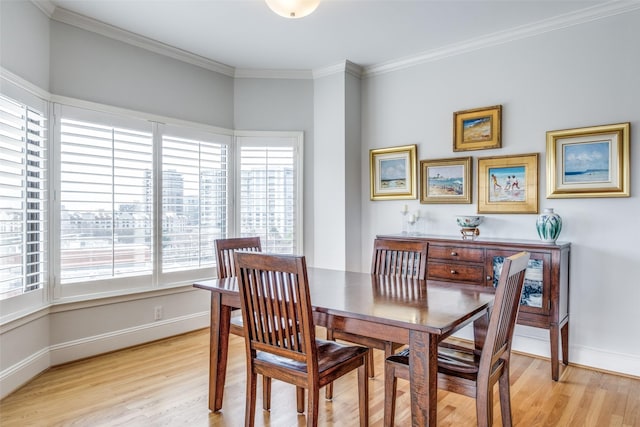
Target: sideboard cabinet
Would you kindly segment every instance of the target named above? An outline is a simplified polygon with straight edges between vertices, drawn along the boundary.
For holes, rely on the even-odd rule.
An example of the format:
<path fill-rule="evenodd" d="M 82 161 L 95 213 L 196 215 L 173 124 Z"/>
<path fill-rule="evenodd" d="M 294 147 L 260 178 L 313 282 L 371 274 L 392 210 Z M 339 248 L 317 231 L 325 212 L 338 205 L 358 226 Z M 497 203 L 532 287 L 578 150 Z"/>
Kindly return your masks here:
<path fill-rule="evenodd" d="M 495 291 L 504 258 L 525 250 L 531 255 L 525 278 L 517 324 L 549 329 L 552 378 L 557 381 L 559 377 L 559 343 L 562 342 L 562 362 L 568 365 L 569 274 L 570 243 L 560 243 L 552 244 L 536 241 L 478 238 L 471 240 L 424 235 L 416 236 L 402 234 L 398 235 L 382 235 L 378 238 L 401 240 L 419 240 L 428 242 L 427 279 L 452 286 L 465 287 L 478 287 L 490 292 Z"/>

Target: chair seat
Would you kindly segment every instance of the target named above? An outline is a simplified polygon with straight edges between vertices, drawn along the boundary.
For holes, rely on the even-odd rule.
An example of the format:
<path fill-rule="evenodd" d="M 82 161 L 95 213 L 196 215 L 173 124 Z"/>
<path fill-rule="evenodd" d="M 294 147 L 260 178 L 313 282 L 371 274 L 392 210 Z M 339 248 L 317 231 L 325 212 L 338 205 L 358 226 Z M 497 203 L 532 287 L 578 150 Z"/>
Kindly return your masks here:
<path fill-rule="evenodd" d="M 461 374 L 466 377 L 476 377 L 479 367 L 479 356 L 475 353 L 473 349 L 467 348 L 460 346 L 447 346 L 438 346 L 438 371 L 444 373 L 452 373 Z M 396 354 L 389 357 L 387 360 L 393 363 L 397 363 L 408 366 L 410 353 L 408 348 Z"/>
<path fill-rule="evenodd" d="M 368 351 L 367 347 L 345 345 L 332 341 L 328 341 L 320 339 L 316 339 L 318 359 L 318 372 L 322 373 L 355 357 Z M 279 366 L 286 369 L 295 370 L 302 373 L 306 372 L 307 366 L 305 362 L 300 362 L 284 357 L 259 351 L 256 356 L 256 362 L 264 362 L 270 364 Z"/>

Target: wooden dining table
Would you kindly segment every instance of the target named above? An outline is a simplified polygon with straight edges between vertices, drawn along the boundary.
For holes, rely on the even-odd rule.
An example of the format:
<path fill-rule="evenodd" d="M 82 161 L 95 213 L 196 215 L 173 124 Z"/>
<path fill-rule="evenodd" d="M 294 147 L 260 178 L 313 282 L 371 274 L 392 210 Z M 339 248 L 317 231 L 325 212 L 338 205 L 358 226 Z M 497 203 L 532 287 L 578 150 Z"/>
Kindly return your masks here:
<path fill-rule="evenodd" d="M 455 287 L 442 283 L 413 279 L 408 279 L 309 267 L 308 275 L 315 325 L 329 327 L 351 333 L 410 345 L 410 389 L 412 426 L 435 426 L 437 422 L 437 348 L 440 341 L 473 321 L 475 345 L 481 348 L 484 338 L 483 331 L 488 321 L 488 313 L 494 298 L 494 293 Z M 194 286 L 211 292 L 209 404 L 210 411 L 218 411 L 222 408 L 228 349 L 229 326 L 231 309 L 240 307 L 238 284 L 235 278 L 200 280 Z"/>

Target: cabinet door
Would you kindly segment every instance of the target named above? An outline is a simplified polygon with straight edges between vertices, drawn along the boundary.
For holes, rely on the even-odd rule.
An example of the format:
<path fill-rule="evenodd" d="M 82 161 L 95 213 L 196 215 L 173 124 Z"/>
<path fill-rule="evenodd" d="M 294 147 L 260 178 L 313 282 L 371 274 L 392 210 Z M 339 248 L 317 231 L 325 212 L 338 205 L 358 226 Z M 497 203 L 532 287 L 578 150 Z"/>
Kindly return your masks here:
<path fill-rule="evenodd" d="M 541 314 L 549 314 L 550 310 L 550 291 L 551 283 L 550 279 L 551 257 L 549 253 L 543 252 L 530 252 L 531 256 L 528 265 L 520 301 L 520 311 Z M 516 250 L 488 250 L 486 260 L 486 267 L 488 286 L 497 286 L 499 279 L 503 263 L 505 258 L 520 252 Z"/>

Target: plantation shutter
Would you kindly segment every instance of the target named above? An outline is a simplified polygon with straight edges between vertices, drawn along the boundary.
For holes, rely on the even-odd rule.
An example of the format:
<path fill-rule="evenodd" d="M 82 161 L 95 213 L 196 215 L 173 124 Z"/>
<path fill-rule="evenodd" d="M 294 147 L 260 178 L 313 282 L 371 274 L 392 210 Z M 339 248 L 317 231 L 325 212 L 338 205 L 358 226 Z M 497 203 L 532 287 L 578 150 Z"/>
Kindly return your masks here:
<path fill-rule="evenodd" d="M 230 136 L 199 132 L 190 132 L 176 128 L 169 128 L 162 136 L 162 272 L 168 272 L 201 268 L 214 268 L 216 259 L 214 239 L 226 237 L 228 229 L 228 169 Z"/>
<path fill-rule="evenodd" d="M 0 96 L 0 204 L 2 208 L 0 212 L 0 300 L 42 288 L 47 280 L 47 240 L 48 236 L 47 207 L 47 154 L 45 117 L 43 113 L 32 108 L 18 103 L 4 96 Z"/>
<path fill-rule="evenodd" d="M 149 123 L 142 121 L 131 123 L 103 114 L 92 117 L 90 112 L 83 114 L 75 109 L 63 107 L 60 122 L 60 265 L 61 283 L 144 275 L 151 275 L 153 267 L 153 139 Z"/>
<path fill-rule="evenodd" d="M 239 187 L 238 193 L 239 203 L 237 215 L 239 223 L 238 228 L 240 236 L 260 236 L 263 250 L 270 253 L 298 254 L 301 250 L 302 219 L 301 215 L 300 184 L 301 178 L 299 150 L 301 135 L 289 136 L 258 135 L 254 136 L 237 136 L 238 151 Z"/>

